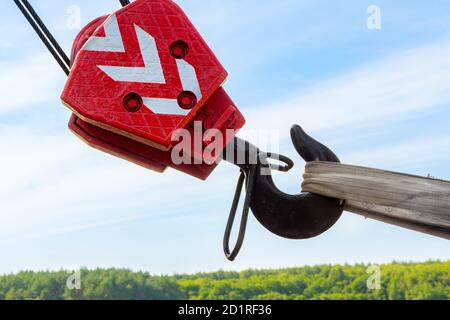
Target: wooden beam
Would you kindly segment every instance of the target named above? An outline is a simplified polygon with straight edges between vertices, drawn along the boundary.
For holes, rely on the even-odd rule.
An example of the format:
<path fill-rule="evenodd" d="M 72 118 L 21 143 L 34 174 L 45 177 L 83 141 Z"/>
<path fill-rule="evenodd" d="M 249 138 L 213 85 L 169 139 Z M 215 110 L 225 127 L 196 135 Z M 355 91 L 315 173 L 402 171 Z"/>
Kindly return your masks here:
<path fill-rule="evenodd" d="M 334 163 L 315 161 L 306 164 L 302 191 L 310 192 L 329 197 L 345 200 L 345 210 L 387 223 L 448 239 L 450 239 L 450 182 L 441 180 L 369 168 Z"/>

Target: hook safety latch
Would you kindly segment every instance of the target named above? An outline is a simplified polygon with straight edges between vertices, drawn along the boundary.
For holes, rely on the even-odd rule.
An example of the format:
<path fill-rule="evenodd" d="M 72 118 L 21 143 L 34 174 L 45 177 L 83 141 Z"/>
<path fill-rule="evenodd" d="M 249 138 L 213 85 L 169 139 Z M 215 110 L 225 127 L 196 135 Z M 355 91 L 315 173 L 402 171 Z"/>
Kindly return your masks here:
<path fill-rule="evenodd" d="M 281 155 L 263 152 L 248 142 L 235 138 L 233 152 L 230 152 L 230 146 L 225 150 L 224 159 L 240 167 L 241 171 L 224 236 L 224 251 L 227 258 L 233 261 L 241 249 L 245 235 L 249 210 L 251 209 L 255 217 L 266 229 L 279 236 L 290 239 L 306 239 L 318 236 L 332 227 L 342 215 L 344 205 L 341 200 L 322 196 L 306 192 L 295 195 L 290 195 L 283 192 L 276 187 L 271 175 L 272 170 L 287 172 L 295 165 L 290 158 Z M 306 162 L 311 162 L 316 160 L 332 162 L 339 162 L 338 157 L 327 147 L 306 134 L 300 126 L 294 126 L 291 130 L 291 137 L 295 148 Z M 230 252 L 229 245 L 230 237 L 244 183 L 244 180 L 247 191 L 244 202 L 240 227 L 235 248 Z M 275 159 L 286 164 L 271 164 L 268 159 Z"/>
<path fill-rule="evenodd" d="M 263 152 L 248 142 L 235 138 L 233 142 L 234 152 L 230 153 L 237 158 L 232 161 L 237 164 L 240 158 L 246 164 L 241 164 L 240 175 L 237 184 L 229 216 L 225 230 L 223 241 L 223 247 L 226 258 L 231 261 L 235 260 L 242 246 L 244 241 L 251 201 L 255 182 L 256 173 L 262 168 L 269 171 L 274 170 L 284 172 L 289 171 L 294 165 L 292 160 L 285 156 L 273 153 Z M 244 181 L 246 189 L 239 230 L 235 246 L 230 252 L 230 238 L 244 184 Z M 267 159 L 274 159 L 285 164 L 276 163 L 270 163 Z M 224 154 L 224 158 L 228 161 L 227 157 L 230 152 Z M 229 145 L 227 151 L 231 150 Z"/>

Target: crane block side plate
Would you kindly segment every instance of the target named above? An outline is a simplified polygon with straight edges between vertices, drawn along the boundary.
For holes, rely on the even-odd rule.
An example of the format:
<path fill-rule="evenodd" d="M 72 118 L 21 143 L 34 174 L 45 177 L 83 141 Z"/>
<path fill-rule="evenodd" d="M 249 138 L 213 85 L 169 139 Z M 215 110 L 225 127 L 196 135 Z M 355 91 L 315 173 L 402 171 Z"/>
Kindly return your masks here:
<path fill-rule="evenodd" d="M 96 126 L 163 150 L 168 150 L 173 146 L 172 135 L 177 129 L 186 128 L 196 117 L 210 98 L 221 86 L 227 77 L 227 73 L 190 21 L 180 8 L 172 0 L 138 0 L 105 18 L 76 55 L 69 78 L 61 97 L 62 101 L 81 119 Z M 124 107 L 124 98 L 131 93 L 137 93 L 143 100 L 143 105 L 137 112 L 131 112 Z M 180 108 L 177 99 L 181 92 L 194 92 L 197 102 L 194 107 L 188 110 Z M 188 45 L 182 57 L 175 55 L 180 53 L 180 46 L 174 55 L 173 45 L 180 42 Z"/>
<path fill-rule="evenodd" d="M 69 122 L 69 128 L 73 133 L 90 146 L 94 148 L 131 162 L 151 170 L 162 173 L 168 167 L 172 168 L 203 180 L 206 180 L 216 167 L 216 163 L 209 165 L 208 164 L 194 165 L 185 164 L 175 165 L 171 160 L 171 156 L 169 151 L 163 151 L 159 149 L 153 148 L 147 145 L 93 125 L 80 119 L 73 113 Z"/>

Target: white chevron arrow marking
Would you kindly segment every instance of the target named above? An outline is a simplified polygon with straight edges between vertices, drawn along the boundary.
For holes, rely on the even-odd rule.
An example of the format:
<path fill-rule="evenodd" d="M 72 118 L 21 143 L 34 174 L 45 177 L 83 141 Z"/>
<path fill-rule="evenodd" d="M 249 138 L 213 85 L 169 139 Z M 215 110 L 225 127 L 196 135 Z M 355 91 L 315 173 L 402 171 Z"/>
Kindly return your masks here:
<path fill-rule="evenodd" d="M 197 96 L 197 101 L 201 101 L 202 95 L 196 72 L 193 66 L 184 60 L 176 60 L 180 79 L 184 90 L 193 92 Z"/>
<path fill-rule="evenodd" d="M 162 84 L 166 84 L 161 62 L 155 40 L 152 36 L 136 25 L 134 25 L 141 53 L 144 63 L 144 67 L 103 66 L 98 66 L 102 71 L 115 81 L 124 82 L 153 83 Z M 106 37 L 98 37 L 94 36 L 89 39 L 82 50 L 104 52 L 125 52 L 124 45 L 117 19 L 115 15 L 111 15 L 104 23 Z M 199 102 L 202 98 L 202 94 L 196 73 L 194 67 L 184 60 L 177 59 L 176 61 L 183 90 L 193 92 L 196 96 Z M 144 104 L 155 113 L 168 114 L 187 115 L 190 110 L 185 110 L 179 107 L 177 99 L 159 98 L 143 97 Z"/>
<path fill-rule="evenodd" d="M 126 82 L 153 83 L 164 84 L 166 83 L 161 64 L 158 52 L 154 38 L 139 27 L 135 25 L 135 29 L 144 63 L 145 67 L 132 67 L 110 66 L 97 66 L 115 81 Z"/>
<path fill-rule="evenodd" d="M 117 19 L 117 17 L 113 14 L 106 20 L 103 26 L 105 31 L 106 37 L 98 37 L 94 36 L 90 38 L 85 45 L 82 50 L 90 51 L 111 52 L 125 52 L 125 50 Z"/>
<path fill-rule="evenodd" d="M 202 95 L 199 84 L 194 67 L 185 61 L 183 60 L 176 60 L 180 78 L 184 90 L 193 92 L 196 96 L 198 102 L 202 97 Z M 144 104 L 155 113 L 168 114 L 173 114 L 185 116 L 191 111 L 180 108 L 176 99 L 150 98 L 144 97 L 143 100 Z"/>
<path fill-rule="evenodd" d="M 184 116 L 188 114 L 190 110 L 181 109 L 176 99 L 172 99 L 156 98 L 143 97 L 143 104 L 153 112 L 157 114 L 167 114 Z"/>

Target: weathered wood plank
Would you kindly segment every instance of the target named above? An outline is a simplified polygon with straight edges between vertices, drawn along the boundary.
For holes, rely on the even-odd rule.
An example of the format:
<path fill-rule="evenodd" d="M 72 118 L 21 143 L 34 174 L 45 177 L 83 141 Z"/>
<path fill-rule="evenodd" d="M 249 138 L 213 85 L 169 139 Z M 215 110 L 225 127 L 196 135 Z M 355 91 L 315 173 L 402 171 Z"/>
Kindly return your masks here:
<path fill-rule="evenodd" d="M 407 228 L 450 239 L 450 182 L 400 173 L 343 164 L 315 161 L 306 165 L 302 190 L 334 198 L 346 200 L 345 210 L 363 215 L 363 216 Z"/>

